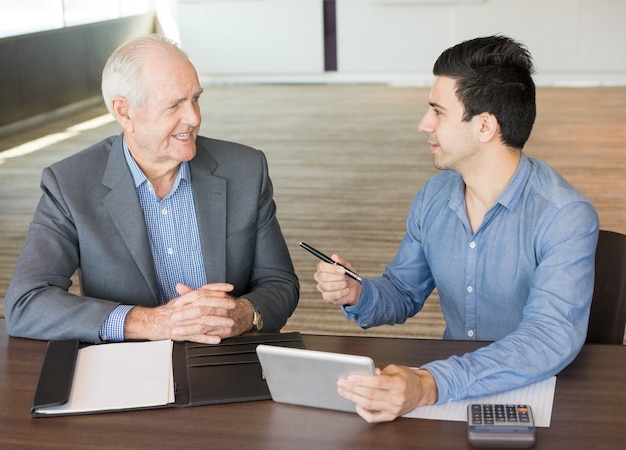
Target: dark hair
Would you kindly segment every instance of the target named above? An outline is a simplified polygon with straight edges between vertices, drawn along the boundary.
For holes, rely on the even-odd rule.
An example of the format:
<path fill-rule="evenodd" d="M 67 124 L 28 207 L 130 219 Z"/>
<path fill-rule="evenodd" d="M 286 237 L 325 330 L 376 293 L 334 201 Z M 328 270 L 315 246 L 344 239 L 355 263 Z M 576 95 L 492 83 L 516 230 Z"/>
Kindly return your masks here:
<path fill-rule="evenodd" d="M 456 82 L 456 95 L 465 110 L 463 120 L 468 121 L 476 115 L 485 112 L 493 114 L 497 119 L 501 129 L 501 138 L 505 145 L 515 148 L 522 149 L 530 134 L 536 117 L 535 86 L 532 78 L 533 68 L 532 58 L 528 50 L 521 44 L 505 36 L 488 36 L 465 41 L 446 50 L 441 54 L 435 63 L 433 70 L 433 75 L 453 78 Z"/>

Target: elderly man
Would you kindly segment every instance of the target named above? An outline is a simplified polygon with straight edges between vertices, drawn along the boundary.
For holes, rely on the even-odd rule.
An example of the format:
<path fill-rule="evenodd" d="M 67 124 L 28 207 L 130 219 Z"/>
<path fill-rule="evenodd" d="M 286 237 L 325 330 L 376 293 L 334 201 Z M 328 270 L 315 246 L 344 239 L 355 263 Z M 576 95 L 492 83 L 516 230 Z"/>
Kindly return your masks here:
<path fill-rule="evenodd" d="M 43 170 L 41 185 L 43 192 L 4 302 L 8 330 L 11 335 L 39 339 L 77 338 L 89 342 L 121 341 L 127 339 L 171 339 L 211 343 L 252 330 L 278 331 L 298 305 L 299 284 L 275 214 L 276 210 L 265 156 L 260 151 L 241 145 L 198 136 L 201 120 L 199 101 L 202 91 L 194 65 L 177 45 L 163 37 L 147 36 L 123 44 L 110 57 L 102 74 L 102 92 L 107 107 L 122 127 L 124 133 L 106 139 Z M 79 296 L 69 294 L 70 277 L 79 270 L 82 292 Z"/>

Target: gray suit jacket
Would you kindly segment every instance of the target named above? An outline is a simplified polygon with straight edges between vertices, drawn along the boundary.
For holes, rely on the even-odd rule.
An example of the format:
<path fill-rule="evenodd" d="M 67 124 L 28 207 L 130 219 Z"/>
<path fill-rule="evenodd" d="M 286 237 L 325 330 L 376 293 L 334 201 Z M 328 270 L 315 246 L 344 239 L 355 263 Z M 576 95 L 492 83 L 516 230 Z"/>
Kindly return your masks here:
<path fill-rule="evenodd" d="M 27 236 L 4 302 L 7 328 L 10 335 L 39 339 L 77 338 L 87 342 L 99 342 L 99 330 L 111 311 L 120 304 L 158 306 L 159 291 L 145 223 L 131 174 L 123 156 L 122 135 L 110 137 L 43 170 L 41 185 L 43 192 Z M 235 285 L 234 296 L 244 296 L 259 306 L 264 320 L 264 331 L 278 331 L 297 306 L 299 284 L 275 214 L 276 210 L 265 156 L 260 151 L 238 144 L 199 137 L 197 141 L 197 154 L 190 163 L 192 183 L 204 262 L 208 282 L 227 282 Z M 68 294 L 71 276 L 79 269 L 82 296 Z"/>

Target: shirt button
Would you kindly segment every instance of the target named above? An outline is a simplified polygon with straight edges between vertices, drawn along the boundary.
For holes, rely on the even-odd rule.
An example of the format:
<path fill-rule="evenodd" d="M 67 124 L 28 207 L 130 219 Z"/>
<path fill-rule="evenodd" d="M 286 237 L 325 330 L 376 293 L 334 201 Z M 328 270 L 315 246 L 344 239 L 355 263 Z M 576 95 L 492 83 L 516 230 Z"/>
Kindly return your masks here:
<path fill-rule="evenodd" d="M 470 286 L 467 286 L 466 291 L 470 293 L 473 292 L 473 288 L 470 284 Z"/>
<path fill-rule="evenodd" d="M 174 251 L 173 248 L 168 248 L 167 251 L 168 254 L 171 255 L 175 252 Z"/>
<path fill-rule="evenodd" d="M 467 333 L 467 336 L 471 338 L 474 336 L 474 332 L 473 330 L 469 330 Z"/>
<path fill-rule="evenodd" d="M 473 240 L 472 243 L 471 241 L 469 245 L 470 247 L 470 248 L 474 249 L 476 246 L 476 244 Z"/>
<path fill-rule="evenodd" d="M 164 216 L 166 216 L 168 213 L 167 209 L 165 208 L 164 207 L 161 211 L 161 214 Z"/>

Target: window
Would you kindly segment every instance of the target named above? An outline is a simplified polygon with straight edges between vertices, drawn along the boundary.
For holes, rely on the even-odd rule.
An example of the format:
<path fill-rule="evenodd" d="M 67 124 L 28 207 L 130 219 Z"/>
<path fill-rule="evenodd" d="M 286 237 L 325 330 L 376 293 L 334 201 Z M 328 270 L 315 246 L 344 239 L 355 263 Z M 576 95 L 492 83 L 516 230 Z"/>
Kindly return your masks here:
<path fill-rule="evenodd" d="M 81 0 L 0 0 L 0 37 L 12 36 L 89 23 L 102 21 L 144 13 L 154 9 L 155 0 L 91 0 L 87 1 Z"/>

